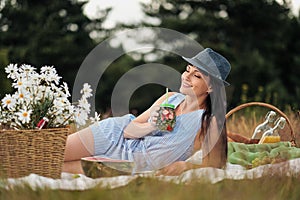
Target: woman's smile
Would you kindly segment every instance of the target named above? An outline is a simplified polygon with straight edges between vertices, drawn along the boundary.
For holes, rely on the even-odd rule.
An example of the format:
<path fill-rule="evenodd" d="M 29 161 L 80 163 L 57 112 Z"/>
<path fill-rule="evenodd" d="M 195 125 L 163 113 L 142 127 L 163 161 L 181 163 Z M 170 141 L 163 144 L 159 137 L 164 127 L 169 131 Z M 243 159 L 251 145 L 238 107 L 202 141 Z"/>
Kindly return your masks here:
<path fill-rule="evenodd" d="M 193 87 L 192 86 L 192 85 L 186 82 L 182 82 L 182 87 L 187 88 Z"/>

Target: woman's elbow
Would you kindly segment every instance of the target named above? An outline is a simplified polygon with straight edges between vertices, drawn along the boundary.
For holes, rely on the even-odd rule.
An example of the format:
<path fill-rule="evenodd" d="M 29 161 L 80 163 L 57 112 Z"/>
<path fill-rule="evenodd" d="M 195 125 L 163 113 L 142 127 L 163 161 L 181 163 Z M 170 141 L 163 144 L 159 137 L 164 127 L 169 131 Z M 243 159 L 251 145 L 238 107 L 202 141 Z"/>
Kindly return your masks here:
<path fill-rule="evenodd" d="M 129 134 L 125 131 L 123 133 L 123 137 L 126 139 L 135 139 L 137 138 Z"/>

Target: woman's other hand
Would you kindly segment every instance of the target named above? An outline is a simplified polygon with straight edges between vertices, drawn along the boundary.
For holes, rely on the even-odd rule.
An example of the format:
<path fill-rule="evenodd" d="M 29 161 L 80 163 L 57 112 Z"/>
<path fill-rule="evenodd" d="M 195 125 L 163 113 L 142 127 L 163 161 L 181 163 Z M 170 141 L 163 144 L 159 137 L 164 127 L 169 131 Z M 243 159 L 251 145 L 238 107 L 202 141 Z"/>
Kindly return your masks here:
<path fill-rule="evenodd" d="M 179 162 L 175 162 L 159 170 L 156 174 L 157 175 L 176 176 L 179 175 L 185 171 L 192 169 L 192 164 L 184 161 L 177 161 Z"/>

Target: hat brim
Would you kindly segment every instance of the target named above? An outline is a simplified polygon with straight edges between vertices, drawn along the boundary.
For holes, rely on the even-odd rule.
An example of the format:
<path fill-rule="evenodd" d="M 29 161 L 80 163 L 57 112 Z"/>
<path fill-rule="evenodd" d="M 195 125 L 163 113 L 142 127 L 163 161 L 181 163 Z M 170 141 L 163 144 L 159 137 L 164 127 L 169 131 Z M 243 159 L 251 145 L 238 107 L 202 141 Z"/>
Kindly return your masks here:
<path fill-rule="evenodd" d="M 198 64 L 200 63 L 196 63 L 193 59 L 184 57 L 183 55 L 182 58 L 186 61 L 199 69 L 200 71 L 206 73 L 204 74 L 209 74 L 210 76 L 215 78 L 217 80 L 223 82 L 225 86 L 229 86 L 231 84 L 227 82 L 228 81 L 223 80 L 219 77 L 215 76 L 217 75 L 211 72 L 209 72 L 209 70 L 204 66 Z"/>

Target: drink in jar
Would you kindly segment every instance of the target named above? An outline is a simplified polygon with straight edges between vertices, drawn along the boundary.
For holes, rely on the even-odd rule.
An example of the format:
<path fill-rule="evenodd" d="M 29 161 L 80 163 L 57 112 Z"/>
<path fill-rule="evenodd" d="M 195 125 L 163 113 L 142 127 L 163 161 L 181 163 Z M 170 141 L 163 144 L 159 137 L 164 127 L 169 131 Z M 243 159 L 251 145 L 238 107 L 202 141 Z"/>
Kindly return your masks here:
<path fill-rule="evenodd" d="M 159 109 L 158 112 L 159 115 L 156 122 L 156 125 L 159 130 L 166 131 L 171 131 L 173 130 L 176 123 L 176 121 L 175 106 L 172 104 L 161 104 Z"/>

